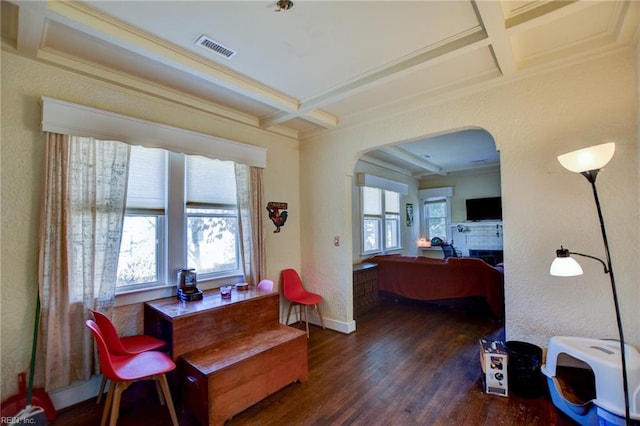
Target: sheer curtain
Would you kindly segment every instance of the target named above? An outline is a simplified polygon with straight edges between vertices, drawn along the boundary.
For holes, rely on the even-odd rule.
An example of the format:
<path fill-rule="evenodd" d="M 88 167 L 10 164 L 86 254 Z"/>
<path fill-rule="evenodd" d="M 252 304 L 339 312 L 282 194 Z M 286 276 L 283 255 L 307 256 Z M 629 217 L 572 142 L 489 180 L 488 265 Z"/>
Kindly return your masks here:
<path fill-rule="evenodd" d="M 264 205 L 263 186 L 263 169 L 242 164 L 236 163 L 235 167 L 237 191 L 241 257 L 244 270 L 244 278 L 246 282 L 256 284 L 266 276 L 266 260 L 264 244 L 264 230 L 262 210 L 261 206 Z"/>
<path fill-rule="evenodd" d="M 93 342 L 84 325 L 90 307 L 107 312 L 113 307 L 120 242 L 125 209 L 126 191 L 130 146 L 122 142 L 98 140 L 91 138 L 69 136 L 53 133 L 45 133 L 46 152 L 45 187 L 40 233 L 39 288 L 42 307 L 40 337 L 41 349 L 37 365 L 46 390 L 67 386 L 75 380 L 87 380 L 94 373 Z"/>

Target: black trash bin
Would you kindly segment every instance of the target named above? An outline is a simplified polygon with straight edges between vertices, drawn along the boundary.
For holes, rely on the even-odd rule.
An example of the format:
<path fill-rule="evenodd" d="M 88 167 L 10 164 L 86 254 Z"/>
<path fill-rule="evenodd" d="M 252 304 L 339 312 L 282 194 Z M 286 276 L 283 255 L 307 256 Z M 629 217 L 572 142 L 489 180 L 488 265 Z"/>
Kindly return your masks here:
<path fill-rule="evenodd" d="M 533 398 L 541 396 L 543 392 L 545 383 L 540 369 L 543 361 L 543 352 L 541 348 L 535 345 L 526 342 L 514 341 L 507 341 L 505 345 L 507 349 L 508 357 L 507 371 L 508 375 L 509 391 L 513 394 L 529 398 Z"/>

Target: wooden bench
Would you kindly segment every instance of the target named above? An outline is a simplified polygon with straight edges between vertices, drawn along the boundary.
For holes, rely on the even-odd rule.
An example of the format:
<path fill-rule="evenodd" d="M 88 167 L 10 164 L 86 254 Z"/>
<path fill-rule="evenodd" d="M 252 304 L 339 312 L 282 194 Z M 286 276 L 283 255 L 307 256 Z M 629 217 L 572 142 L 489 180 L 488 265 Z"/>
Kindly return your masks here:
<path fill-rule="evenodd" d="M 280 328 L 266 331 L 188 353 L 182 357 L 183 388 L 184 408 L 204 425 L 220 425 L 233 416 L 284 387 L 297 381 L 306 381 L 308 376 L 306 335 L 302 330 L 281 326 Z"/>
<path fill-rule="evenodd" d="M 177 376 L 173 382 L 175 390 L 180 390 L 177 400 L 181 401 L 184 408 L 204 425 L 217 425 L 222 424 L 236 414 L 291 383 L 298 381 L 306 381 L 308 376 L 307 339 L 306 332 L 279 324 L 279 294 L 265 292 L 252 287 L 247 291 L 233 291 L 231 299 L 221 299 L 217 290 L 205 292 L 203 301 L 183 302 L 170 298 L 145 303 L 145 334 L 156 336 L 168 342 L 168 350 L 178 365 Z"/>

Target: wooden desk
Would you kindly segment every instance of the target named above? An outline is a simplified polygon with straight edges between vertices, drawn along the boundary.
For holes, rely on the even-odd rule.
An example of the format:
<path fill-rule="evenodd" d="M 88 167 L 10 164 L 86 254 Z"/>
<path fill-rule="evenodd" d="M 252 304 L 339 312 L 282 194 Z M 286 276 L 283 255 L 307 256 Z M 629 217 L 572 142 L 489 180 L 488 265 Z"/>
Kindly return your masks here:
<path fill-rule="evenodd" d="M 222 424 L 231 417 L 285 386 L 296 381 L 306 381 L 308 376 L 307 343 L 306 332 L 279 324 L 279 294 L 266 292 L 252 287 L 247 291 L 232 291 L 232 299 L 222 299 L 217 290 L 205 292 L 203 301 L 183 302 L 173 298 L 162 299 L 146 303 L 144 313 L 145 333 L 167 340 L 171 356 L 179 365 L 179 378 L 183 407 L 204 425 L 215 425 Z"/>

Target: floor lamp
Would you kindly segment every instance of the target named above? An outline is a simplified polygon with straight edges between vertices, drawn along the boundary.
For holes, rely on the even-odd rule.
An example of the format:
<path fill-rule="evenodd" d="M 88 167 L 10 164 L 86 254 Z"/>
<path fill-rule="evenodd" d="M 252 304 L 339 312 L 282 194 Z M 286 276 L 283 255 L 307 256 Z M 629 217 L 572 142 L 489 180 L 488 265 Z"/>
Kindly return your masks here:
<path fill-rule="evenodd" d="M 604 273 L 609 275 L 610 279 L 620 341 L 622 375 L 625 403 L 625 416 L 626 424 L 631 426 L 632 422 L 630 414 L 629 395 L 625 349 L 625 342 L 619 304 L 605 226 L 595 183 L 598 173 L 613 157 L 615 150 L 615 143 L 611 142 L 574 151 L 558 156 L 558 161 L 569 171 L 582 174 L 591 184 L 600 224 L 606 257 L 606 262 L 594 256 L 569 251 L 563 247 L 556 251 L 556 257 L 550 268 L 550 274 L 556 276 L 575 276 L 584 273 L 578 262 L 570 256 L 575 255 L 585 257 L 599 261 L 604 266 Z"/>

